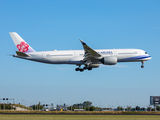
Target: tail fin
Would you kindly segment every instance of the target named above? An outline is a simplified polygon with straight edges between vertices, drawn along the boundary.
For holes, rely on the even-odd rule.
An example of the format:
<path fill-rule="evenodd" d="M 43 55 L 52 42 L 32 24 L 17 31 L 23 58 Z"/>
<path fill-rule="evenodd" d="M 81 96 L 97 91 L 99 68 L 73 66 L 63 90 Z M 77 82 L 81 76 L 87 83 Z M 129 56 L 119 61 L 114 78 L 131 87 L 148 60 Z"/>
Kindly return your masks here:
<path fill-rule="evenodd" d="M 9 32 L 10 35 L 17 48 L 20 52 L 28 53 L 31 52 L 35 52 L 33 48 L 26 43 L 16 32 Z"/>

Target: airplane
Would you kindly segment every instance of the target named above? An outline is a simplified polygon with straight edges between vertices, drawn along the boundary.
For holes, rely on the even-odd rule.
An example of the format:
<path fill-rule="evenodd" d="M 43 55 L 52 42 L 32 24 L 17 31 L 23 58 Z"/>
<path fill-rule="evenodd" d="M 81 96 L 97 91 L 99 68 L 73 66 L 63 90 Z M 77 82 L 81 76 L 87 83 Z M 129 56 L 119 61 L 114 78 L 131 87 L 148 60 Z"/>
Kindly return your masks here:
<path fill-rule="evenodd" d="M 14 57 L 29 60 L 43 63 L 54 64 L 70 64 L 79 66 L 74 70 L 82 72 L 85 70 L 92 70 L 92 68 L 97 68 L 101 65 L 99 64 L 108 65 L 116 65 L 118 61 L 119 62 L 140 62 L 142 63 L 141 68 L 144 68 L 144 62 L 150 60 L 151 58 L 152 57 L 143 50 L 139 49 L 99 49 L 95 50 L 88 46 L 86 43 L 79 39 L 83 46 L 84 50 L 63 50 L 59 51 L 55 50 L 51 51 L 47 51 L 37 52 L 15 32 L 9 32 L 10 35 L 14 43 L 18 50 L 15 55 L 12 56 Z M 82 64 L 85 67 L 81 67 Z"/>

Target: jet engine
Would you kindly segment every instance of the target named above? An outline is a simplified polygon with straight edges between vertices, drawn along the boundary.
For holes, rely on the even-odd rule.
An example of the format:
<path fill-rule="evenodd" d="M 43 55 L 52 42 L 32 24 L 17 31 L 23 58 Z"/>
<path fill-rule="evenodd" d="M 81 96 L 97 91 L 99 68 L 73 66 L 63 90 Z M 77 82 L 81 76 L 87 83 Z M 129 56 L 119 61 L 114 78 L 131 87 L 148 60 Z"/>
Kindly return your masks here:
<path fill-rule="evenodd" d="M 115 65 L 117 62 L 117 57 L 111 56 L 107 57 L 105 57 L 100 60 L 102 64 L 103 63 L 105 65 Z"/>
<path fill-rule="evenodd" d="M 101 65 L 99 64 L 90 64 L 89 67 L 93 68 L 97 68 Z"/>

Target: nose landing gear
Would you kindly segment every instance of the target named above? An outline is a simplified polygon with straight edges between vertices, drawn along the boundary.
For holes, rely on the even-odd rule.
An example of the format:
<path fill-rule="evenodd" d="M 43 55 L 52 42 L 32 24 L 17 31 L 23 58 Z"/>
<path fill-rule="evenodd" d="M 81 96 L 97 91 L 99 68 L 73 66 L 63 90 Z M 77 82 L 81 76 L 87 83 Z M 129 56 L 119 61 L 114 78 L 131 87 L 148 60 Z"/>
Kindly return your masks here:
<path fill-rule="evenodd" d="M 141 64 L 141 68 L 144 68 L 144 61 L 141 61 L 142 65 Z"/>

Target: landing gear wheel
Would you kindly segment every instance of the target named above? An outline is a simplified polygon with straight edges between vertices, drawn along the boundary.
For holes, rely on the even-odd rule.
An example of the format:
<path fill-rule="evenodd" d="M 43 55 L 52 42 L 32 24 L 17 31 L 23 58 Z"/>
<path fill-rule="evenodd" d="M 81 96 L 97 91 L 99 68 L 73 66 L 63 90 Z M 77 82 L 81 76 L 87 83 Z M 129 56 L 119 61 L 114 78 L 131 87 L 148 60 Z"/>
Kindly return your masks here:
<path fill-rule="evenodd" d="M 144 61 L 141 61 L 142 65 L 141 64 L 141 68 L 144 68 Z"/>
<path fill-rule="evenodd" d="M 80 69 L 80 72 L 83 72 L 84 70 L 85 69 Z"/>
<path fill-rule="evenodd" d="M 92 67 L 88 67 L 88 70 L 92 70 Z"/>
<path fill-rule="evenodd" d="M 75 71 L 79 71 L 81 69 L 77 68 L 76 67 Z"/>
<path fill-rule="evenodd" d="M 82 68 L 85 70 L 88 68 L 86 67 Z"/>

